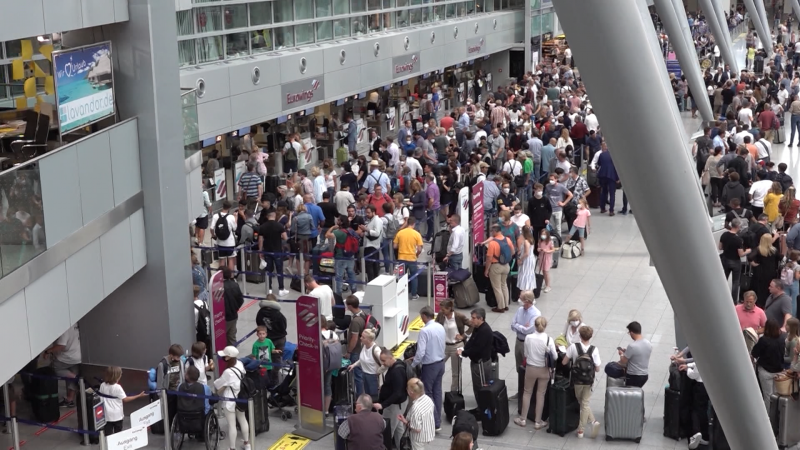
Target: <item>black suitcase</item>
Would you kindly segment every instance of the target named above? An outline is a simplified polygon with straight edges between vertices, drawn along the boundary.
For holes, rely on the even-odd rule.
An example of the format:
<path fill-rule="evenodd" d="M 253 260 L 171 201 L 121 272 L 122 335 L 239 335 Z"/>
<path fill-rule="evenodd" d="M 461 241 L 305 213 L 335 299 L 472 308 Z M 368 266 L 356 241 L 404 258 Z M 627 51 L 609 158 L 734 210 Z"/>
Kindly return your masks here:
<path fill-rule="evenodd" d="M 352 372 L 344 370 L 344 368 L 339 371 L 337 376 L 332 378 L 332 390 L 331 413 L 333 410 L 333 405 L 342 405 L 349 406 L 352 410 L 354 406 L 354 395 L 355 389 Z"/>
<path fill-rule="evenodd" d="M 571 385 L 569 378 L 563 378 L 557 377 L 553 383 L 549 385 L 547 393 L 549 404 L 548 433 L 552 433 L 557 434 L 562 437 L 568 433 L 578 428 L 580 420 L 580 405 L 575 395 L 574 386 Z"/>
<path fill-rule="evenodd" d="M 534 297 L 537 299 L 539 298 L 544 284 L 544 275 L 542 274 L 538 274 L 538 272 L 535 276 L 536 282 L 536 286 L 533 290 Z"/>
<path fill-rule="evenodd" d="M 55 370 L 51 367 L 42 367 L 34 371 L 35 376 L 31 377 L 29 386 L 32 400 L 31 399 L 33 414 L 36 420 L 42 423 L 48 423 L 53 422 L 59 419 L 60 415 L 58 391 L 58 379 L 39 377 L 56 377 Z"/>
<path fill-rule="evenodd" d="M 103 399 L 92 390 L 87 389 L 84 393 L 84 395 L 76 395 L 76 402 L 78 421 L 78 428 L 82 430 L 95 431 L 100 431 L 95 428 L 94 412 L 96 407 L 103 403 Z M 84 424 L 81 412 L 84 402 L 87 406 L 87 420 L 88 424 Z M 90 444 L 95 445 L 99 443 L 99 436 L 93 435 L 89 435 L 89 440 Z M 82 435 L 79 435 L 81 443 L 83 439 Z"/>
<path fill-rule="evenodd" d="M 437 263 L 442 263 L 447 254 L 447 247 L 449 240 L 451 234 L 449 230 L 445 229 L 439 231 L 434 237 L 432 242 L 431 249 L 429 254 L 433 256 L 433 260 Z"/>
<path fill-rule="evenodd" d="M 461 410 L 456 413 L 454 422 L 453 423 L 451 437 L 453 437 L 461 432 L 466 432 L 471 434 L 473 438 L 473 448 L 478 448 L 477 443 L 479 428 L 477 420 L 473 414 L 465 410 Z M 389 450 L 391 447 L 387 447 Z"/>
<path fill-rule="evenodd" d="M 151 433 L 159 435 L 164 435 L 164 425 L 167 420 L 162 420 L 149 426 L 149 429 Z M 152 403 L 159 400 L 160 398 L 158 394 L 150 394 L 149 398 L 149 402 Z"/>
<path fill-rule="evenodd" d="M 472 276 L 479 293 L 483 293 L 485 294 L 492 290 L 491 287 L 490 280 L 484 275 L 485 265 L 475 264 L 472 272 Z"/>
<path fill-rule="evenodd" d="M 265 179 L 265 184 L 264 193 L 268 192 L 273 194 L 278 195 L 278 187 L 280 184 L 279 176 L 275 175 L 267 175 Z"/>
<path fill-rule="evenodd" d="M 482 386 L 478 391 L 478 400 L 477 398 L 478 409 L 481 414 L 482 422 L 483 435 L 488 436 L 498 436 L 504 432 L 508 425 L 509 420 L 508 396 L 504 380 L 497 379 L 487 386 Z"/>
<path fill-rule="evenodd" d="M 265 271 L 260 269 L 260 265 L 261 261 L 260 254 L 255 252 L 249 253 L 246 252 L 244 262 L 245 260 L 245 266 L 244 270 L 246 273 L 245 278 L 247 282 L 259 284 L 265 282 Z M 255 247 L 256 251 L 257 247 Z"/>
<path fill-rule="evenodd" d="M 462 392 L 462 377 L 461 379 L 462 371 L 462 363 L 461 358 L 458 358 L 459 363 L 458 364 L 459 375 L 458 380 L 459 380 L 458 391 L 452 391 L 444 393 L 443 407 L 447 421 L 450 422 L 458 411 L 465 409 L 465 401 Z"/>
<path fill-rule="evenodd" d="M 290 289 L 291 289 L 297 292 L 301 292 L 301 280 L 298 278 L 292 278 L 290 282 Z"/>
<path fill-rule="evenodd" d="M 676 440 L 680 440 L 683 436 L 681 436 L 680 415 L 680 392 L 672 389 L 669 387 L 665 387 L 664 410 L 664 427 L 663 436 Z"/>
<path fill-rule="evenodd" d="M 335 427 L 333 431 L 334 437 L 334 450 L 347 450 L 347 440 L 346 440 L 339 436 L 338 431 L 341 424 L 345 422 L 353 412 L 352 405 L 336 405 L 333 409 Z"/>
<path fill-rule="evenodd" d="M 681 373 L 678 367 L 675 363 L 671 363 L 669 367 L 669 374 L 668 378 L 669 388 L 674 391 L 681 392 Z"/>
<path fill-rule="evenodd" d="M 721 425 L 716 415 L 713 407 L 712 406 L 709 422 L 709 448 L 713 450 L 730 450 L 731 448 L 728 443 Z"/>
<path fill-rule="evenodd" d="M 265 389 L 257 389 L 253 400 L 254 406 L 255 433 L 258 434 L 268 432 L 270 427 L 269 420 L 268 396 L 269 392 Z"/>

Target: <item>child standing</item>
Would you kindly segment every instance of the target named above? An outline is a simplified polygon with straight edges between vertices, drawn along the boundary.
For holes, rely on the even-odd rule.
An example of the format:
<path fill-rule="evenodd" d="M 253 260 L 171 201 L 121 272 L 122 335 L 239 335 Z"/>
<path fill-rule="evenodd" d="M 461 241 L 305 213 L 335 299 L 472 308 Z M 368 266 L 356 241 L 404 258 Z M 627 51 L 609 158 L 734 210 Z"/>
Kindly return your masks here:
<path fill-rule="evenodd" d="M 265 326 L 259 324 L 256 328 L 257 339 L 253 344 L 250 358 L 260 361 L 262 363 L 270 363 L 272 360 L 272 353 L 275 352 L 275 347 L 272 341 L 267 336 L 267 330 Z"/>
<path fill-rule="evenodd" d="M 106 369 L 105 380 L 100 386 L 99 391 L 103 396 L 101 397 L 104 404 L 106 419 L 105 432 L 107 436 L 122 431 L 124 414 L 123 408 L 123 404 L 145 396 L 144 391 L 134 396 L 127 396 L 124 390 L 119 384 L 121 378 L 122 372 L 120 367 L 113 366 Z"/>
<path fill-rule="evenodd" d="M 552 253 L 555 251 L 549 231 L 545 230 L 540 231 L 540 239 L 538 245 L 538 249 L 539 253 L 537 261 L 538 261 L 538 270 L 543 274 L 545 286 L 542 290 L 543 293 L 547 293 L 551 290 L 549 272 L 552 265 L 553 257 Z"/>
<path fill-rule="evenodd" d="M 589 231 L 590 225 L 590 218 L 591 214 L 589 210 L 588 205 L 585 199 L 581 198 L 578 202 L 578 210 L 577 215 L 569 232 L 571 238 L 577 231 L 579 237 L 581 252 L 583 255 L 584 251 L 584 246 L 585 238 Z"/>
<path fill-rule="evenodd" d="M 196 367 L 199 372 L 199 379 L 196 381 L 203 385 L 207 385 L 207 371 L 214 371 L 214 362 L 207 357 L 207 348 L 205 342 L 197 342 L 191 346 L 191 357 L 186 360 L 185 365 L 185 369 L 191 366 Z"/>

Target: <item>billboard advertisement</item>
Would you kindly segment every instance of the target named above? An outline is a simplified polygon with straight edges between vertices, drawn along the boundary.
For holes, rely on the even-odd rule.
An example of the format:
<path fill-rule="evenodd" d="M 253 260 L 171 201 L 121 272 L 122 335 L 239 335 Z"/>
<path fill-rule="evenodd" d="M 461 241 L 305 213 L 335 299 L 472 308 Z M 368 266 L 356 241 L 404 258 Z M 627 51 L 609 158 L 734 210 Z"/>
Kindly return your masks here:
<path fill-rule="evenodd" d="M 59 117 L 59 132 L 64 134 L 115 114 L 111 42 L 102 42 L 88 46 L 56 52 L 52 54 L 57 109 Z"/>

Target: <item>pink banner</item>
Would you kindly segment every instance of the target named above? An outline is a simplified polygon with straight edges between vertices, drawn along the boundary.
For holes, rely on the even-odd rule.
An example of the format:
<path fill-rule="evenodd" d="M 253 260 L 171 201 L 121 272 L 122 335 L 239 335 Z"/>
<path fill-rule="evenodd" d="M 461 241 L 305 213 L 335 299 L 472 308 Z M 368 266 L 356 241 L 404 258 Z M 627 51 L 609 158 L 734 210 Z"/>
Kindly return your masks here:
<path fill-rule="evenodd" d="M 477 245 L 485 240 L 485 232 L 484 228 L 485 224 L 484 213 L 484 194 L 483 189 L 484 182 L 482 181 L 473 186 L 471 198 L 472 208 L 472 224 L 473 246 Z M 477 252 L 473 252 L 473 261 L 477 261 Z"/>
<path fill-rule="evenodd" d="M 212 321 L 213 351 L 218 352 L 225 348 L 227 344 L 225 313 L 224 288 L 224 282 L 222 270 L 216 272 L 210 277 L 209 290 L 211 294 L 212 309 L 213 315 Z"/>
<path fill-rule="evenodd" d="M 310 296 L 300 296 L 296 303 L 297 327 L 298 343 L 297 347 L 298 377 L 300 397 L 300 406 L 322 413 L 323 407 L 321 336 L 319 304 L 318 298 Z M 305 417 L 301 412 L 301 422 Z"/>
<path fill-rule="evenodd" d="M 447 278 L 448 272 L 435 272 L 433 275 L 434 301 L 434 311 L 438 314 L 440 307 L 440 303 L 444 300 L 448 298 L 448 282 L 447 284 L 448 276 Z"/>

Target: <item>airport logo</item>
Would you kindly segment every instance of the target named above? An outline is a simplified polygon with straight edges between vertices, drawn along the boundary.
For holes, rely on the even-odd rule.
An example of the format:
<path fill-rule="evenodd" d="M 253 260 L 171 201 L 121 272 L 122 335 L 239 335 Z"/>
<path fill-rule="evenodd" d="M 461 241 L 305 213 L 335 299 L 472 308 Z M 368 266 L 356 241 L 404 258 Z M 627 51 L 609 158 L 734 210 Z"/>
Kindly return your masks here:
<path fill-rule="evenodd" d="M 282 96 L 283 110 L 301 106 L 324 98 L 324 88 L 321 79 L 305 79 L 282 85 Z"/>
<path fill-rule="evenodd" d="M 485 38 L 481 37 L 482 38 L 475 38 L 467 40 L 467 55 L 471 55 L 480 53 L 484 51 L 485 42 Z"/>
<path fill-rule="evenodd" d="M 414 54 L 405 55 L 393 58 L 392 64 L 393 68 L 393 77 L 398 78 L 415 73 L 420 72 L 420 59 L 418 54 L 414 53 Z"/>

